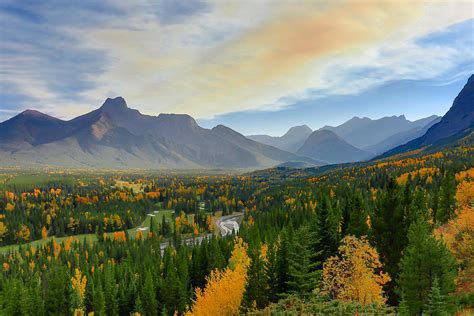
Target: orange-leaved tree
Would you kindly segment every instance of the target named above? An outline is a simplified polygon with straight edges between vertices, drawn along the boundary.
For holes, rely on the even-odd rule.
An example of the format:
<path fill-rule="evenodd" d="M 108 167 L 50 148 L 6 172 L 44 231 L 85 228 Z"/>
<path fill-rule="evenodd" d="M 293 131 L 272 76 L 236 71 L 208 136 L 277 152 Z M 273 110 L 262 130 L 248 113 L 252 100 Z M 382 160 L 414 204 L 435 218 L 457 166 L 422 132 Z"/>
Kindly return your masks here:
<path fill-rule="evenodd" d="M 337 299 L 343 301 L 356 301 L 362 304 L 383 304 L 386 300 L 382 289 L 383 285 L 390 281 L 390 277 L 381 271 L 382 266 L 377 251 L 369 245 L 367 238 L 364 236 L 359 239 L 354 236 L 346 236 L 342 241 L 342 245 L 338 248 L 339 255 L 328 258 L 323 267 L 323 274 L 322 279 L 323 291 L 329 295 L 332 299 Z"/>
<path fill-rule="evenodd" d="M 241 238 L 236 237 L 232 254 L 227 268 L 222 271 L 216 270 L 212 271 L 209 277 L 207 277 L 207 283 L 204 290 L 196 288 L 196 298 L 191 310 L 186 313 L 186 315 L 238 315 L 241 302 L 245 290 L 247 270 L 250 264 L 250 259 L 247 254 L 247 245 Z"/>
<path fill-rule="evenodd" d="M 443 241 L 454 256 L 459 264 L 458 274 L 456 280 L 456 292 L 464 292 L 467 294 L 474 292 L 474 210 L 472 207 L 465 205 L 458 213 L 456 217 L 451 220 L 447 223 L 435 229 L 434 234 L 437 239 L 442 239 Z"/>

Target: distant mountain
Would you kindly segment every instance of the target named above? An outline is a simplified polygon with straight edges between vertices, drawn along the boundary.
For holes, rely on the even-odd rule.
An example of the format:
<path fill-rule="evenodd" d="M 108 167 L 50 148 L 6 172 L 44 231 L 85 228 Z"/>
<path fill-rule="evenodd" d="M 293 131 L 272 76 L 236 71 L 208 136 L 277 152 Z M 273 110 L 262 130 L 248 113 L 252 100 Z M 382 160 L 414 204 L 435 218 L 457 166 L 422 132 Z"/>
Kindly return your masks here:
<path fill-rule="evenodd" d="M 361 161 L 369 158 L 373 155 L 366 151 L 357 148 L 351 145 L 330 130 L 319 130 L 312 133 L 305 142 L 303 146 L 297 151 L 297 154 L 306 156 L 332 164 L 340 163 Z"/>
<path fill-rule="evenodd" d="M 406 144 L 393 149 L 385 153 L 383 156 L 387 156 L 423 148 L 427 150 L 441 146 L 446 146 L 457 143 L 458 140 L 472 134 L 474 130 L 474 75 L 471 75 L 466 84 L 455 99 L 452 106 L 439 122 L 429 128 L 424 135 L 411 141 Z"/>
<path fill-rule="evenodd" d="M 132 168 L 151 168 L 155 169 L 172 168 L 258 168 L 277 165 L 287 161 L 301 161 L 318 164 L 316 161 L 248 140 L 243 136 L 227 128 L 225 134 L 222 127 L 211 130 L 200 127 L 190 115 L 168 114 L 161 114 L 157 116 L 142 115 L 139 111 L 129 108 L 123 98 L 119 97 L 108 100 L 98 109 L 68 121 L 63 121 L 32 110 L 26 111 L 0 124 L 0 165 L 48 165 L 70 167 Z"/>
<path fill-rule="evenodd" d="M 425 134 L 428 129 L 432 126 L 440 121 L 441 117 L 435 115 L 413 122 L 414 123 L 421 123 L 419 124 L 412 124 L 417 126 L 407 131 L 403 131 L 393 135 L 374 145 L 363 148 L 365 150 L 373 153 L 378 155 L 398 146 L 402 145 L 408 142 Z"/>
<path fill-rule="evenodd" d="M 309 136 L 312 132 L 311 128 L 306 125 L 299 126 L 295 126 L 290 128 L 284 135 L 280 137 L 276 137 L 267 135 L 250 135 L 246 137 L 249 139 L 279 148 L 283 150 L 295 153 L 304 143 Z"/>
<path fill-rule="evenodd" d="M 321 130 L 330 130 L 353 146 L 366 150 L 371 147 L 383 142 L 389 138 L 399 133 L 406 132 L 416 128 L 424 127 L 424 126 L 434 119 L 431 117 L 412 122 L 406 119 L 404 115 L 396 116 L 385 117 L 375 120 L 365 117 L 363 118 L 355 117 L 344 123 L 336 127 L 328 126 L 324 126 Z"/>
<path fill-rule="evenodd" d="M 315 160 L 313 159 L 296 155 L 269 145 L 264 144 L 247 138 L 243 135 L 227 127 L 222 125 L 218 125 L 212 129 L 213 132 L 234 145 L 248 150 L 254 152 L 261 154 L 263 159 L 272 159 L 273 161 L 296 162 L 300 162 L 312 165 L 318 165 L 325 164 L 324 162 Z"/>

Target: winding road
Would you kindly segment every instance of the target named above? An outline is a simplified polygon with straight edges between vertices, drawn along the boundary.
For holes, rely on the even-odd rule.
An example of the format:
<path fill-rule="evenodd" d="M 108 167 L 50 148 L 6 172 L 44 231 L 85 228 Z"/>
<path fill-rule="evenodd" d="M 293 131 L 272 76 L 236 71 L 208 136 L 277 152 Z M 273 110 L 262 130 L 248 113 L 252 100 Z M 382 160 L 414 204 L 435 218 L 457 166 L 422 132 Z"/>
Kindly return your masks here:
<path fill-rule="evenodd" d="M 218 219 L 215 224 L 216 224 L 217 228 L 220 230 L 221 236 L 226 236 L 231 234 L 235 232 L 236 234 L 239 230 L 239 225 L 238 221 L 243 215 L 243 213 L 235 213 L 230 215 L 224 216 Z"/>

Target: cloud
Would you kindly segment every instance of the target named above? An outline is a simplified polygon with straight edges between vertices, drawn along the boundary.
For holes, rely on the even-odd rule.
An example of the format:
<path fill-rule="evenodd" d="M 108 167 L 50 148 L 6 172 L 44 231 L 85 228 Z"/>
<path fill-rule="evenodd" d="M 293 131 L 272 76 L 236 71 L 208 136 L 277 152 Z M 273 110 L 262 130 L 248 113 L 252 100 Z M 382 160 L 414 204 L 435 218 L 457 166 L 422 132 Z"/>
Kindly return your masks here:
<path fill-rule="evenodd" d="M 433 35 L 431 39 L 424 36 L 443 30 L 450 25 L 473 17 L 471 2 L 411 1 L 301 1 L 297 7 L 291 1 L 175 1 L 163 0 L 158 2 L 138 1 L 133 3 L 108 1 L 98 5 L 93 2 L 82 2 L 67 8 L 61 3 L 35 5 L 29 10 L 22 7 L 5 9 L 0 6 L 1 27 L 6 26 L 10 35 L 0 38 L 1 99 L 15 102 L 13 97 L 5 97 L 7 89 L 18 96 L 18 107 L 34 102 L 42 109 L 68 118 L 81 110 L 95 108 L 105 97 L 120 95 L 125 97 L 130 105 L 150 114 L 162 112 L 184 112 L 199 117 L 209 117 L 225 113 L 249 110 L 277 110 L 289 106 L 297 100 L 336 94 L 353 94 L 394 79 L 418 79 L 437 77 L 472 59 L 472 47 L 466 46 L 465 36 L 461 35 L 455 46 Z M 465 30 L 453 30 L 457 35 Z"/>

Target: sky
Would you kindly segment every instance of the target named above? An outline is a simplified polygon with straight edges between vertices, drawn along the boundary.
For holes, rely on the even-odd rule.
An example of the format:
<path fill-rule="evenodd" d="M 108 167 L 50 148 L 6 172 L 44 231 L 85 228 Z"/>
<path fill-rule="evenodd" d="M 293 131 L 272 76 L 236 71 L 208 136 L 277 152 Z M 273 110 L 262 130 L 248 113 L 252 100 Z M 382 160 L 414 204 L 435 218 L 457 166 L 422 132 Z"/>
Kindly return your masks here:
<path fill-rule="evenodd" d="M 97 108 L 109 97 L 124 96 L 129 106 L 145 114 L 174 113 L 190 113 L 204 128 L 224 124 L 245 134 L 259 134 L 282 135 L 290 126 L 306 124 L 314 129 L 326 125 L 338 125 L 354 116 L 376 118 L 394 115 L 404 115 L 411 120 L 446 112 L 474 69 L 474 5 L 472 1 L 410 0 L 298 0 L 238 0 L 70 1 L 20 1 L 0 0 L 0 123 L 26 109 L 35 109 L 63 119 L 69 119 Z"/>

